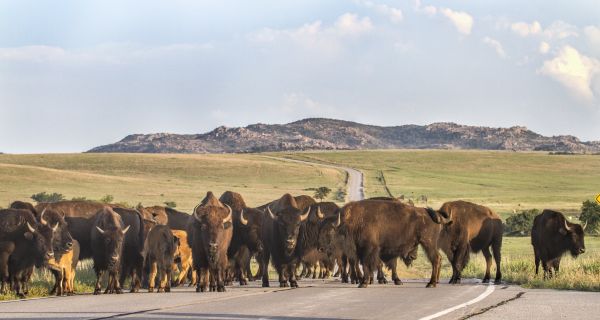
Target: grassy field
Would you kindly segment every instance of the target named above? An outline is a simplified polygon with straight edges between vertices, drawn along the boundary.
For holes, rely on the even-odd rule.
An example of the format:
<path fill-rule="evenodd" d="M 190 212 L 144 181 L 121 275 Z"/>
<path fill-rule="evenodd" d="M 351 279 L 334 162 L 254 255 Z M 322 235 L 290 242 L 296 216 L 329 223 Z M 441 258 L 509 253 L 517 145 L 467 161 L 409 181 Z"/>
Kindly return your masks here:
<path fill-rule="evenodd" d="M 338 170 L 274 160 L 258 155 L 172 155 L 150 154 L 48 154 L 46 155 L 0 155 L 0 205 L 5 207 L 14 200 L 24 200 L 29 201 L 32 194 L 44 191 L 61 193 L 68 199 L 75 197 L 86 197 L 90 199 L 99 199 L 107 194 L 114 195 L 114 202 L 126 202 L 132 205 L 142 202 L 146 206 L 161 205 L 166 201 L 176 201 L 178 210 L 189 211 L 203 198 L 207 191 L 212 191 L 218 196 L 226 190 L 240 192 L 250 206 L 257 206 L 273 200 L 287 192 L 294 194 L 312 194 L 305 188 L 327 186 L 334 190 L 344 185 L 345 174 Z"/>
<path fill-rule="evenodd" d="M 457 151 L 435 150 L 388 150 L 382 151 L 315 152 L 284 154 L 279 155 L 291 158 L 341 164 L 359 169 L 365 174 L 365 190 L 367 197 L 387 195 L 386 186 L 393 195 L 417 198 L 421 195 L 427 196 L 429 206 L 438 207 L 445 201 L 461 199 L 483 204 L 497 211 L 504 217 L 515 210 L 552 208 L 578 214 L 582 201 L 594 198 L 600 191 L 600 155 L 550 155 L 541 152 L 521 153 L 501 151 Z"/>
<path fill-rule="evenodd" d="M 218 195 L 227 190 L 241 192 L 250 206 L 263 204 L 289 192 L 293 194 L 312 194 L 307 188 L 326 186 L 334 190 L 344 187 L 345 174 L 337 170 L 270 159 L 260 154 L 239 155 L 87 154 L 48 154 L 44 155 L 0 155 L 0 207 L 5 207 L 14 200 L 29 200 L 32 194 L 44 191 L 62 193 L 68 199 L 75 197 L 98 199 L 108 194 L 113 195 L 115 202 L 125 202 L 134 205 L 140 202 L 147 206 L 173 201 L 177 202 L 177 210 L 190 211 L 210 189 Z M 600 190 L 600 156 L 551 156 L 544 153 L 524 153 L 481 151 L 367 151 L 279 153 L 269 155 L 321 162 L 334 163 L 355 167 L 365 173 L 365 191 L 368 196 L 386 195 L 388 190 L 395 196 L 403 194 L 407 197 L 427 196 L 429 205 L 435 207 L 448 200 L 465 199 L 489 206 L 505 217 L 515 210 L 553 208 L 577 214 L 582 201 L 593 198 Z M 533 258 L 529 238 L 505 238 L 503 248 L 503 271 L 505 280 L 534 288 L 543 287 L 600 291 L 600 239 L 587 237 L 587 253 L 576 260 L 566 257 L 561 266 L 562 274 L 549 282 L 533 276 Z M 400 266 L 401 278 L 420 278 L 429 276 L 429 265 L 421 253 L 411 269 Z M 76 288 L 78 292 L 91 292 L 94 278 L 88 264 L 80 267 Z M 32 288 L 32 296 L 46 295 L 49 288 L 50 275 L 37 271 Z M 482 255 L 474 255 L 465 272 L 465 277 L 483 277 L 484 263 Z M 443 277 L 449 277 L 452 270 L 444 257 Z M 0 300 L 15 298 L 10 295 L 0 296 Z"/>

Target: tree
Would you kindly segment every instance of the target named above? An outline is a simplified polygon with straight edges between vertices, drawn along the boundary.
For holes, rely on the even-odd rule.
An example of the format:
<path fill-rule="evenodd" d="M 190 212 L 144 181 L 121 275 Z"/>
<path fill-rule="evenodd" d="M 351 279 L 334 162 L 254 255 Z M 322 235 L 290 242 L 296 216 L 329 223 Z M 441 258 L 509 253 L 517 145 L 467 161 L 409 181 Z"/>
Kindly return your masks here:
<path fill-rule="evenodd" d="M 32 197 L 30 198 L 39 203 L 42 202 L 56 202 L 61 201 L 65 199 L 63 195 L 59 193 L 55 193 L 49 194 L 45 192 L 41 192 L 30 196 Z"/>
<path fill-rule="evenodd" d="M 516 235 L 530 235 L 533 224 L 534 218 L 540 213 L 538 209 L 532 209 L 530 210 L 525 210 L 513 215 L 506 219 L 505 228 L 505 232 L 509 234 Z"/>
<path fill-rule="evenodd" d="M 100 202 L 108 204 L 108 203 L 112 203 L 114 199 L 115 198 L 111 195 L 106 195 L 99 200 Z"/>
<path fill-rule="evenodd" d="M 176 208 L 177 206 L 176 202 L 174 201 L 166 201 L 164 202 L 165 206 L 166 206 L 170 208 Z"/>
<path fill-rule="evenodd" d="M 587 200 L 582 203 L 581 214 L 579 218 L 583 226 L 583 224 L 587 223 L 586 230 L 587 234 L 593 234 L 598 235 L 600 232 L 600 204 L 594 201 Z"/>
<path fill-rule="evenodd" d="M 327 197 L 332 190 L 330 188 L 326 187 L 320 187 L 316 189 L 314 195 L 315 198 L 320 200 L 321 201 Z"/>

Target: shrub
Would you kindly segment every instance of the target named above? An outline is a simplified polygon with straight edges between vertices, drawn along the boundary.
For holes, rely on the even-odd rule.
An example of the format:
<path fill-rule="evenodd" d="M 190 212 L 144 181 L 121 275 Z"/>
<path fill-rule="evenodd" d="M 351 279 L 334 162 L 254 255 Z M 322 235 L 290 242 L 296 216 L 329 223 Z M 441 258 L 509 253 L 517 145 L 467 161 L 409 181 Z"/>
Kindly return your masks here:
<path fill-rule="evenodd" d="M 63 195 L 59 193 L 53 193 L 49 194 L 45 192 L 41 192 L 30 196 L 32 197 L 30 198 L 39 203 L 42 202 L 56 202 L 61 201 L 65 199 Z"/>
<path fill-rule="evenodd" d="M 113 202 L 114 198 L 112 195 L 106 195 L 99 200 L 99 201 L 103 203 L 108 203 L 106 204 Z"/>
<path fill-rule="evenodd" d="M 321 201 L 327 197 L 332 190 L 330 188 L 326 187 L 320 187 L 316 189 L 314 195 L 315 198 L 320 200 Z"/>
<path fill-rule="evenodd" d="M 534 219 L 540 212 L 536 209 L 532 209 L 530 210 L 525 210 L 517 214 L 513 215 L 506 219 L 505 228 L 505 232 L 512 235 L 521 235 L 523 236 L 530 235 L 533 224 Z"/>
<path fill-rule="evenodd" d="M 165 206 L 166 206 L 170 208 L 176 208 L 177 206 L 176 202 L 174 201 L 166 201 L 164 202 Z"/>
<path fill-rule="evenodd" d="M 600 232 L 600 204 L 594 201 L 587 200 L 582 203 L 581 214 L 579 219 L 584 225 L 587 221 L 586 232 L 592 234 L 598 235 Z"/>
<path fill-rule="evenodd" d="M 85 197 L 74 197 L 70 200 L 75 201 L 87 201 L 87 198 Z"/>

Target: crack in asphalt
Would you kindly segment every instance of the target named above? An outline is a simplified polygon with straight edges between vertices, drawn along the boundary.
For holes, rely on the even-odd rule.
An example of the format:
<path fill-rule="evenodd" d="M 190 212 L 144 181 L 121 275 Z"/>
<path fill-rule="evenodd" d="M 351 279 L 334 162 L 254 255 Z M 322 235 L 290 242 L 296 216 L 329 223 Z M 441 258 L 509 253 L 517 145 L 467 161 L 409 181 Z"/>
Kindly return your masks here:
<path fill-rule="evenodd" d="M 471 318 L 482 314 L 488 311 L 496 308 L 518 299 L 522 297 L 525 293 L 526 292 L 522 291 L 518 293 L 513 297 L 502 301 L 501 301 L 496 304 L 483 308 L 476 312 L 471 313 L 460 318 L 460 320 L 463 320 Z"/>

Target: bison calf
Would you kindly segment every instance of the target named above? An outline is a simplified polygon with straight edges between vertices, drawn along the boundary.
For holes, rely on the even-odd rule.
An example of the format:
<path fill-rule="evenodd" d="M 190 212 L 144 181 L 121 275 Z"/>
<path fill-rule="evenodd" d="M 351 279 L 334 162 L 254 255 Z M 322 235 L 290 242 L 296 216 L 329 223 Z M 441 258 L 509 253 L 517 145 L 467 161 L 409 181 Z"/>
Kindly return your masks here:
<path fill-rule="evenodd" d="M 56 294 L 58 297 L 64 294 L 69 295 L 74 295 L 74 280 L 77 266 L 79 259 L 80 248 L 78 240 L 73 240 L 72 247 L 69 251 L 59 253 L 55 251 L 55 257 L 48 262 L 48 263 L 55 278 L 55 284 L 53 288 L 50 292 L 50 294 Z"/>
<path fill-rule="evenodd" d="M 174 260 L 179 254 L 179 247 L 180 239 L 174 235 L 168 226 L 164 225 L 160 225 L 151 229 L 148 234 L 145 246 L 147 249 L 145 260 L 146 267 L 149 271 L 148 281 L 149 280 L 148 292 L 153 292 L 154 290 L 156 279 L 158 276 L 158 288 L 157 292 L 170 292 L 172 273 L 172 265 Z"/>

